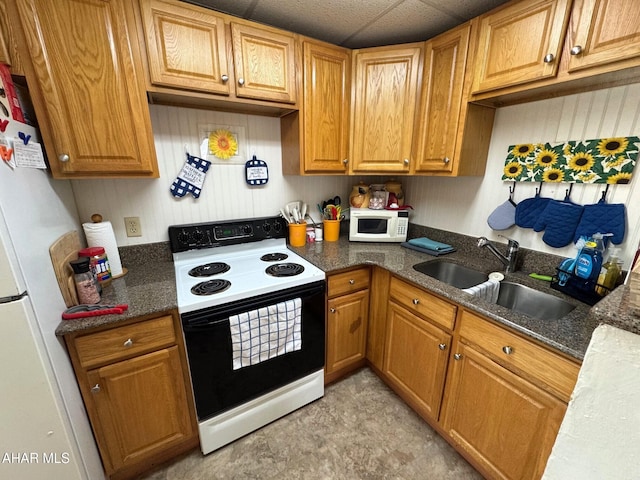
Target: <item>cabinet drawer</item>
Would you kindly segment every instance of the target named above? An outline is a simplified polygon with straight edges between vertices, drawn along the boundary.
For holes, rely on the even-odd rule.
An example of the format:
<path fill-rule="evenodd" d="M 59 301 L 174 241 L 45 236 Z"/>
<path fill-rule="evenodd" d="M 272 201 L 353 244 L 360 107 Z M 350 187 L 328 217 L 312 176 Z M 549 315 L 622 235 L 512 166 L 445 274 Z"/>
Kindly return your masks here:
<path fill-rule="evenodd" d="M 457 307 L 419 288 L 404 282 L 396 278 L 392 278 L 390 286 L 390 295 L 395 301 L 409 310 L 426 318 L 448 329 L 453 329 Z"/>
<path fill-rule="evenodd" d="M 553 389 L 564 401 L 568 401 L 575 385 L 580 366 L 573 362 L 480 317 L 467 311 L 463 311 L 461 317 L 460 334 L 463 339 L 476 345 L 493 357 L 499 359 L 507 368 L 513 367 Z"/>
<path fill-rule="evenodd" d="M 88 368 L 116 361 L 122 358 L 147 352 L 176 343 L 172 316 L 168 315 L 159 318 L 123 326 L 76 338 L 74 342 L 78 357 L 83 367 Z"/>
<path fill-rule="evenodd" d="M 327 281 L 328 287 L 328 296 L 332 297 L 348 293 L 370 287 L 369 286 L 370 271 L 368 267 L 354 270 L 329 276 Z"/>

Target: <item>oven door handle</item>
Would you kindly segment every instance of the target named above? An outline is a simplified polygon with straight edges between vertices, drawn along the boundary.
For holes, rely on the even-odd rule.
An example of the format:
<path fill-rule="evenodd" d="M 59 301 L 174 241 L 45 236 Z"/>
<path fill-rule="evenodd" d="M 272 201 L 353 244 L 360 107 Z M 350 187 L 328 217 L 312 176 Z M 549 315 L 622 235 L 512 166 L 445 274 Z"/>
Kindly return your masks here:
<path fill-rule="evenodd" d="M 212 329 L 220 326 L 220 323 L 226 322 L 228 326 L 228 319 L 223 320 L 219 320 L 205 323 L 197 324 L 183 324 L 183 331 L 186 333 L 203 331 Z"/>

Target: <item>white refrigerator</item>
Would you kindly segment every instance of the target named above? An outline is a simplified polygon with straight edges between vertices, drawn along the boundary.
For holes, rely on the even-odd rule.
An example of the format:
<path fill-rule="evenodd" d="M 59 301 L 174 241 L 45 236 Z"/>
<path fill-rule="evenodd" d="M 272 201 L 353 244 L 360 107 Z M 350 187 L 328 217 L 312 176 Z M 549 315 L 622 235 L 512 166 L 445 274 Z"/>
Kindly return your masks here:
<path fill-rule="evenodd" d="M 103 479 L 104 474 L 71 365 L 62 341 L 54 335 L 65 307 L 49 255 L 49 248 L 54 241 L 68 231 L 80 228 L 71 182 L 53 180 L 47 171 L 29 168 L 12 169 L 0 159 L 0 478 L 23 480 L 50 478 L 70 479 Z M 35 129 L 12 120 L 3 135 L 11 139 L 21 130 L 37 139 Z"/>

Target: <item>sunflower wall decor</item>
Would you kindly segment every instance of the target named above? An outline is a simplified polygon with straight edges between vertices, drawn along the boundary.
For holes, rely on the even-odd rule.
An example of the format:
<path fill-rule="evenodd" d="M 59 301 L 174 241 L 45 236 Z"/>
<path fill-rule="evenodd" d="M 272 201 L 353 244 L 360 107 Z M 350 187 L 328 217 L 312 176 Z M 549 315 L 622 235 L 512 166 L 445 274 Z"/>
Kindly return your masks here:
<path fill-rule="evenodd" d="M 226 165 L 245 164 L 247 154 L 246 149 L 248 144 L 246 133 L 246 125 L 216 124 L 199 124 L 198 127 L 200 142 L 200 153 L 202 158 L 207 160 L 213 164 Z"/>
<path fill-rule="evenodd" d="M 502 180 L 514 181 L 581 183 L 629 184 L 631 180 L 639 151 L 640 138 L 634 136 L 597 139 L 582 141 L 571 141 L 553 146 L 548 143 L 542 144 L 519 144 L 510 146 L 503 171 Z"/>

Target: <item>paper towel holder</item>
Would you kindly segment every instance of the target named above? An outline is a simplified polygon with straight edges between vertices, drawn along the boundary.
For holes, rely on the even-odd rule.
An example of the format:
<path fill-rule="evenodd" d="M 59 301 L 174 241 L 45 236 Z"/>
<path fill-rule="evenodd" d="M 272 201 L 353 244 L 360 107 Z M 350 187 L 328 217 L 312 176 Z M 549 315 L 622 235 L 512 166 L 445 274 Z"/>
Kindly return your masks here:
<path fill-rule="evenodd" d="M 95 213 L 90 216 L 92 223 L 102 223 L 103 218 L 102 215 L 98 214 L 99 213 Z M 112 275 L 112 279 L 117 279 L 122 277 L 128 273 L 128 269 L 126 267 L 122 266 L 122 271 L 120 274 L 116 275 Z"/>

